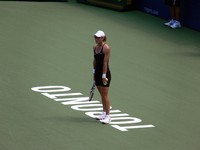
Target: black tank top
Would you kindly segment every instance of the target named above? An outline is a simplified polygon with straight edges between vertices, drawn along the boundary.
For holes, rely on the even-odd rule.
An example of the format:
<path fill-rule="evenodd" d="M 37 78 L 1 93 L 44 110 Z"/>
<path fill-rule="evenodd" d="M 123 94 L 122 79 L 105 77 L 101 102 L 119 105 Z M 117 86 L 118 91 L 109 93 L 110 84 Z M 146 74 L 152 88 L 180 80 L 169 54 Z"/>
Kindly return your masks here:
<path fill-rule="evenodd" d="M 95 47 L 94 50 L 94 57 L 96 61 L 95 72 L 101 74 L 102 74 L 103 70 L 104 57 L 105 55 L 103 52 L 103 48 L 105 44 L 104 44 L 99 53 L 96 53 L 95 51 Z M 107 66 L 107 73 L 109 70 L 109 66 Z"/>

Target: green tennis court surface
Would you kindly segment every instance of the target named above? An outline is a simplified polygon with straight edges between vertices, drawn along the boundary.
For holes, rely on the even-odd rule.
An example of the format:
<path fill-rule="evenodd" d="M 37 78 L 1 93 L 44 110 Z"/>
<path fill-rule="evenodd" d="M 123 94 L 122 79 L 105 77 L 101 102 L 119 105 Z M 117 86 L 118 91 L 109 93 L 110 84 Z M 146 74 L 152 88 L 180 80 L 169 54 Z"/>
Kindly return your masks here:
<path fill-rule="evenodd" d="M 164 20 L 137 11 L 127 12 L 119 12 L 77 3 L 73 1 L 66 3 L 10 2 L 0 1 L 0 69 L 0 93 L 1 97 L 0 104 L 0 150 L 100 150 L 104 149 L 117 150 L 199 150 L 200 146 L 200 116 L 200 85 L 200 33 L 185 27 L 179 30 L 173 30 L 163 26 Z M 80 93 L 64 97 L 68 98 L 74 98 L 87 97 L 92 84 L 92 64 L 93 56 L 92 47 L 94 43 L 93 34 L 100 29 L 107 33 L 107 42 L 111 47 L 111 54 L 110 65 L 112 73 L 112 81 L 110 90 L 111 110 L 119 112 L 111 114 L 125 114 L 130 119 L 123 119 L 118 116 L 113 116 L 113 124 L 103 125 L 87 114 L 96 111 L 99 107 L 93 104 L 100 104 L 100 96 L 96 91 L 94 100 L 90 103 L 94 106 L 89 108 L 89 104 L 69 104 L 70 101 L 57 101 L 65 96 L 54 96 L 58 94 Z M 122 131 L 112 125 L 117 125 L 123 128 L 127 126 L 136 127 L 150 125 L 145 128 L 132 128 Z M 84 105 L 88 105 L 87 110 L 81 110 Z M 52 89 L 48 86 L 58 86 Z M 62 92 L 55 92 L 65 88 Z M 41 91 L 34 91 L 33 88 L 37 89 Z"/>

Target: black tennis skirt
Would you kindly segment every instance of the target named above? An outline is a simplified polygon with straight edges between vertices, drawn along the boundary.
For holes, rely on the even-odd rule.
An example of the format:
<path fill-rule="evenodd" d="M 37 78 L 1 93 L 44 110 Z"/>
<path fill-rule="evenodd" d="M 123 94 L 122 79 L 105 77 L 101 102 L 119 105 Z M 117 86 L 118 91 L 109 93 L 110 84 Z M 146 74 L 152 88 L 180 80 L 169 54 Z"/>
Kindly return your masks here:
<path fill-rule="evenodd" d="M 112 72 L 108 71 L 107 70 L 106 77 L 108 80 L 107 84 L 105 85 L 103 84 L 102 77 L 102 73 L 95 72 L 94 78 L 95 76 L 95 82 L 96 86 L 109 87 L 110 86 L 111 78 L 111 73 Z"/>

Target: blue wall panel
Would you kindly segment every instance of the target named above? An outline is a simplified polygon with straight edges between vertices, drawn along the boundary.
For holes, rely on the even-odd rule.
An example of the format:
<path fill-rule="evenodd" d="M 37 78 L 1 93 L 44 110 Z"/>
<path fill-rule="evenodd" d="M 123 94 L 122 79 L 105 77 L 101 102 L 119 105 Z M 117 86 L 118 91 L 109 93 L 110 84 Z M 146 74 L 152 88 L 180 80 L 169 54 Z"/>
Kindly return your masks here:
<path fill-rule="evenodd" d="M 169 11 L 168 7 L 165 6 L 167 5 L 165 5 L 163 0 L 136 0 L 136 8 L 147 13 L 161 17 L 167 19 L 165 18 L 169 18 Z"/>
<path fill-rule="evenodd" d="M 183 24 L 187 26 L 195 29 L 199 31 L 200 31 L 200 0 L 185 0 L 184 5 L 182 7 L 182 20 Z"/>

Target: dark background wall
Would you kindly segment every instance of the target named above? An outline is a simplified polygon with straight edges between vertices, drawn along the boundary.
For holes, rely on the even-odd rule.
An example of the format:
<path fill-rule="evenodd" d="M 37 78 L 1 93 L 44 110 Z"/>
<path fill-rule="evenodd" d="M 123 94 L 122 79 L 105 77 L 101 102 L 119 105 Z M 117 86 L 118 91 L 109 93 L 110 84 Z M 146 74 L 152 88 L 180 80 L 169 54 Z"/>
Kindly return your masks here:
<path fill-rule="evenodd" d="M 164 0 L 120 0 L 94 0 L 94 2 L 98 5 L 96 2 L 98 1 L 101 3 L 102 1 L 105 5 L 105 3 L 112 4 L 111 7 L 115 5 L 122 6 L 131 10 L 129 9 L 133 7 L 125 7 L 123 6 L 129 6 L 131 2 L 135 9 L 148 13 L 155 16 L 160 17 L 164 19 L 169 20 L 170 18 L 170 14 L 168 6 L 166 6 Z M 195 30 L 200 31 L 200 0 L 181 0 L 181 21 L 182 25 L 186 26 Z M 34 1 L 49 1 L 66 2 L 71 0 L 31 0 Z M 79 2 L 90 3 L 86 0 L 76 0 Z M 92 2 L 92 0 L 89 1 Z M 106 8 L 108 6 L 107 4 Z"/>

